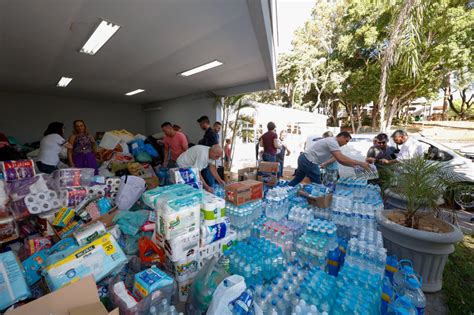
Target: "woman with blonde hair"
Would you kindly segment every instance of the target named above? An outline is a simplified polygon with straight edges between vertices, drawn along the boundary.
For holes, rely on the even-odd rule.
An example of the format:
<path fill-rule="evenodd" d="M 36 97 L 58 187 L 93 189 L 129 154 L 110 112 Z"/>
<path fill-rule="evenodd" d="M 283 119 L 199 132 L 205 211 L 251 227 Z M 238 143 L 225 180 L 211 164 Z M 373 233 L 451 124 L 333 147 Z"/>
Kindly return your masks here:
<path fill-rule="evenodd" d="M 73 133 L 70 137 L 68 141 L 72 145 L 72 149 L 68 149 L 68 159 L 70 167 L 85 168 L 91 168 L 95 169 L 95 173 L 97 176 L 98 170 L 97 161 L 95 157 L 96 145 L 94 137 L 88 133 L 87 128 L 83 120 L 75 120 L 73 123 Z"/>

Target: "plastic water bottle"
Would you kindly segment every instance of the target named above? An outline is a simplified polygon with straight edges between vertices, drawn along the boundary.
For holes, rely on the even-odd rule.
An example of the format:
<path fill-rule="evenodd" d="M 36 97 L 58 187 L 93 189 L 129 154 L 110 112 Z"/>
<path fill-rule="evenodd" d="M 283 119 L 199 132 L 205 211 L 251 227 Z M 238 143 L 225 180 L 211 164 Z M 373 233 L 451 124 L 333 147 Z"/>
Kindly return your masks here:
<path fill-rule="evenodd" d="M 406 281 L 405 285 L 398 294 L 401 296 L 406 296 L 412 302 L 416 309 L 417 315 L 423 315 L 425 311 L 426 303 L 426 299 L 424 294 L 421 288 L 421 278 L 419 282 L 415 277 L 409 277 Z"/>
<path fill-rule="evenodd" d="M 229 310 L 233 313 L 231 314 L 240 315 L 247 315 L 250 311 L 253 305 L 254 300 L 253 299 L 253 293 L 251 289 L 246 289 L 238 298 L 230 303 L 229 304 Z"/>
<path fill-rule="evenodd" d="M 398 298 L 397 298 L 393 304 L 389 308 L 388 314 L 393 315 L 417 315 L 417 311 L 416 308 L 411 301 L 407 296 L 402 296 Z"/>
<path fill-rule="evenodd" d="M 410 278 L 416 275 L 413 269 L 412 262 L 409 260 L 400 260 L 399 263 L 399 267 L 398 272 L 396 272 L 393 276 L 393 284 L 396 291 L 400 291 L 405 285 L 405 283 L 406 279 Z"/>

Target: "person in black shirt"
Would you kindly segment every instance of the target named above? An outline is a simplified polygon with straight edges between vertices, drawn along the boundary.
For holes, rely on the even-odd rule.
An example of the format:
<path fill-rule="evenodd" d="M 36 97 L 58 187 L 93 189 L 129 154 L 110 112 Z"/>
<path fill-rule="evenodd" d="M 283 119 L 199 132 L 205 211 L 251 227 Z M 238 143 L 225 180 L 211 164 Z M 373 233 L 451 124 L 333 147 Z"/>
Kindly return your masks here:
<path fill-rule="evenodd" d="M 205 116 L 201 116 L 197 121 L 199 124 L 201 129 L 205 131 L 203 138 L 203 139 L 199 140 L 198 144 L 208 146 L 210 147 L 216 144 L 218 144 L 218 136 L 210 125 L 209 117 Z"/>
<path fill-rule="evenodd" d="M 381 133 L 376 136 L 374 140 L 376 140 L 377 144 L 373 146 L 368 150 L 366 160 L 367 163 L 373 163 L 378 168 L 383 165 L 391 164 L 396 162 L 395 148 L 388 145 L 389 140 L 387 134 Z"/>
<path fill-rule="evenodd" d="M 197 121 L 201 129 L 205 131 L 203 138 L 199 140 L 198 144 L 211 147 L 214 145 L 218 144 L 219 140 L 218 135 L 210 125 L 209 117 L 205 116 L 201 116 Z M 210 170 L 209 166 L 201 171 L 201 176 L 208 186 L 212 188 L 215 184 L 215 179 Z"/>

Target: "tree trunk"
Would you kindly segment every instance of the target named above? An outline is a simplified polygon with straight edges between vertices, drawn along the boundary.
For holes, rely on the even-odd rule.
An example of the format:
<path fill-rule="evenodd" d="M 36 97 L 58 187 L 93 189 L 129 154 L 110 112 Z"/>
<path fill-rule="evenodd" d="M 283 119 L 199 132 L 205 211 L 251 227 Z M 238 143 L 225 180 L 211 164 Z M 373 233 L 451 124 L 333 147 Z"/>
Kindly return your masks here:
<path fill-rule="evenodd" d="M 384 129 L 387 131 L 390 130 L 392 123 L 394 117 L 397 111 L 398 103 L 398 102 L 395 98 L 391 103 L 389 108 L 387 118 L 386 120 Z"/>
<path fill-rule="evenodd" d="M 235 139 L 237 135 L 237 130 L 238 122 L 240 114 L 240 105 L 239 103 L 239 107 L 236 114 L 233 131 L 232 135 L 231 158 L 229 165 L 229 170 L 231 170 L 234 157 L 235 147 Z"/>
<path fill-rule="evenodd" d="M 352 106 L 351 106 L 348 104 L 344 104 L 346 111 L 349 116 L 351 124 L 352 132 L 353 134 L 357 133 L 357 131 L 355 125 L 355 121 L 354 116 L 352 110 Z"/>
<path fill-rule="evenodd" d="M 443 87 L 444 93 L 443 103 L 442 118 L 444 120 L 448 120 L 448 113 L 449 101 L 449 97 L 451 94 L 450 75 L 451 74 L 448 74 L 446 80 L 446 84 L 444 88 Z"/>
<path fill-rule="evenodd" d="M 355 132 L 355 133 L 359 133 L 362 126 L 362 116 L 360 108 L 360 105 L 355 105 L 357 120 L 357 128 Z"/>
<path fill-rule="evenodd" d="M 371 126 L 374 131 L 376 129 L 378 125 L 377 123 L 378 107 L 378 103 L 377 105 L 374 101 L 372 111 L 372 122 Z"/>
<path fill-rule="evenodd" d="M 332 109 L 333 125 L 335 127 L 339 126 L 338 125 L 338 120 L 337 116 L 338 108 L 338 102 L 333 102 Z"/>
<path fill-rule="evenodd" d="M 383 54 L 381 65 L 380 91 L 379 93 L 378 102 L 380 118 L 380 132 L 384 131 L 386 125 L 385 118 L 385 106 L 387 98 L 386 89 L 387 82 L 389 76 L 390 68 L 393 64 L 394 60 L 395 51 L 398 45 L 402 31 L 402 27 L 412 8 L 414 6 L 415 0 L 405 0 L 401 9 L 393 26 L 389 39 L 389 44 Z"/>

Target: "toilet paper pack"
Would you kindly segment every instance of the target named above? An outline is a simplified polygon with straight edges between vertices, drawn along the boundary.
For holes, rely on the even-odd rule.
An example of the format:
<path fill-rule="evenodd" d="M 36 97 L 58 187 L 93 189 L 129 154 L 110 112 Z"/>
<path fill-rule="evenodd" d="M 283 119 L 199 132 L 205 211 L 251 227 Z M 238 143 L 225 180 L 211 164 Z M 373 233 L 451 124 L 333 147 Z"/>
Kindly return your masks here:
<path fill-rule="evenodd" d="M 62 204 L 56 192 L 51 190 L 46 191 L 37 193 L 32 193 L 26 196 L 24 200 L 29 212 L 32 214 L 37 214 L 60 208 Z"/>
<path fill-rule="evenodd" d="M 166 254 L 169 259 L 175 262 L 186 259 L 188 256 L 192 256 L 194 254 L 199 251 L 200 232 L 197 228 L 195 231 L 185 234 L 169 240 L 164 238 L 164 236 L 156 232 L 154 239 L 156 244 L 160 247 L 164 249 Z"/>
<path fill-rule="evenodd" d="M 204 222 L 205 225 L 212 225 L 216 223 L 216 220 L 225 216 L 225 200 L 214 195 L 206 191 L 205 190 L 201 205 L 201 218 Z"/>

